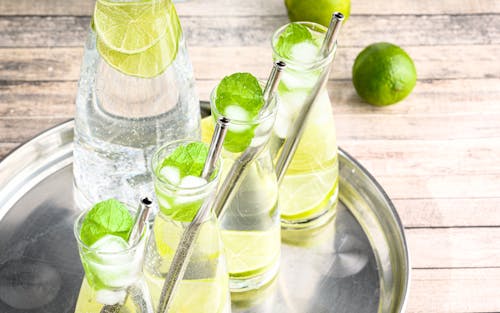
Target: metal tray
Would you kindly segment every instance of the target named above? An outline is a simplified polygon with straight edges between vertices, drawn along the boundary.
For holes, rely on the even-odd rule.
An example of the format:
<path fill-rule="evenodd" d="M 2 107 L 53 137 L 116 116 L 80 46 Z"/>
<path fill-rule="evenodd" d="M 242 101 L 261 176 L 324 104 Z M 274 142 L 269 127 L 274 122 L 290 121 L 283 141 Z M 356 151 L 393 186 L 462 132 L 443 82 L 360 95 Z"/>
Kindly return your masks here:
<path fill-rule="evenodd" d="M 233 295 L 233 312 L 263 312 L 312 313 L 333 312 L 338 313 L 403 312 L 408 292 L 410 273 L 409 257 L 402 225 L 390 200 L 378 183 L 363 167 L 344 151 L 340 149 L 340 200 L 336 220 L 312 234 L 296 233 L 285 237 L 294 244 L 286 243 L 282 245 L 282 263 L 280 275 L 273 283 L 257 292 Z M 73 122 L 69 121 L 43 133 L 16 150 L 0 163 L 0 313 L 37 312 L 42 313 L 65 313 L 74 311 L 83 273 L 72 231 L 72 225 L 77 212 L 72 195 L 72 158 Z"/>

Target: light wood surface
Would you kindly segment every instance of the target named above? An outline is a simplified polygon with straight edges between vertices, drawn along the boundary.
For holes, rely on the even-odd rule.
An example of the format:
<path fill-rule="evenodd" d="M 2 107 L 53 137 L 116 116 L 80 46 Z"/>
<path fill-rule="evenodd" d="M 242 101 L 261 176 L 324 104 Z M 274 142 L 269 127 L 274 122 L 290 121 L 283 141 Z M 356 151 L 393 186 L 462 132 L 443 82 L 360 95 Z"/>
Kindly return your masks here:
<path fill-rule="evenodd" d="M 344 27 L 329 87 L 336 117 L 339 144 L 362 163 L 379 181 L 393 200 L 405 226 L 414 270 L 407 312 L 500 312 L 500 0 L 388 0 L 384 1 L 352 0 L 352 16 Z M 41 131 L 71 118 L 74 113 L 74 101 L 84 41 L 93 5 L 93 0 L 1 0 L 0 5 L 0 159 L 17 146 Z M 193 0 L 177 4 L 194 66 L 200 98 L 206 99 L 211 88 L 225 75 L 237 71 L 249 71 L 262 78 L 268 73 L 271 53 L 269 39 L 274 29 L 287 22 L 286 11 L 282 0 Z M 351 83 L 351 69 L 354 59 L 364 46 L 377 41 L 386 41 L 400 45 L 410 54 L 416 63 L 419 80 L 412 94 L 400 104 L 384 108 L 376 108 L 362 102 L 357 96 Z"/>

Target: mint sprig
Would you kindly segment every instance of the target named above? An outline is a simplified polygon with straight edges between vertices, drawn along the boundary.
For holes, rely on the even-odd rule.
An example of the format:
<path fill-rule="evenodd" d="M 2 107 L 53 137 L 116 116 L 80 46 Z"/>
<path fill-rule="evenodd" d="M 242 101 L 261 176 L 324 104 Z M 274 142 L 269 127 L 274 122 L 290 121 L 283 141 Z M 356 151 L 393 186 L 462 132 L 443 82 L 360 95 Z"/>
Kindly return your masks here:
<path fill-rule="evenodd" d="M 208 148 L 206 144 L 199 142 L 193 142 L 186 145 L 182 145 L 176 148 L 168 157 L 164 159 L 158 171 L 161 171 L 161 168 L 168 166 L 170 166 L 178 168 L 180 173 L 180 178 L 187 176 L 193 176 L 200 177 L 208 154 Z"/>
<path fill-rule="evenodd" d="M 309 42 L 316 45 L 316 41 L 314 40 L 313 36 L 307 27 L 301 24 L 295 23 L 290 23 L 280 35 L 278 39 L 276 44 L 275 49 L 280 56 L 289 59 L 293 59 L 292 48 L 297 44 L 305 42 Z"/>
<path fill-rule="evenodd" d="M 115 199 L 109 199 L 95 204 L 85 217 L 80 232 L 80 238 L 85 245 L 90 246 L 106 235 L 113 235 L 118 236 L 127 241 L 131 229 L 134 221 L 132 216 L 125 205 Z"/>
<path fill-rule="evenodd" d="M 247 114 L 247 120 L 239 122 L 249 122 L 249 129 L 242 131 L 233 131 L 230 126 L 223 145 L 229 152 L 238 153 L 244 151 L 250 144 L 254 136 L 255 125 L 250 124 L 258 115 L 264 103 L 263 92 L 258 80 L 251 73 L 235 73 L 224 78 L 217 87 L 216 94 L 215 103 L 218 111 L 222 114 L 230 119 L 239 119 L 228 115 L 227 108 L 231 106 L 238 106 L 244 110 Z"/>

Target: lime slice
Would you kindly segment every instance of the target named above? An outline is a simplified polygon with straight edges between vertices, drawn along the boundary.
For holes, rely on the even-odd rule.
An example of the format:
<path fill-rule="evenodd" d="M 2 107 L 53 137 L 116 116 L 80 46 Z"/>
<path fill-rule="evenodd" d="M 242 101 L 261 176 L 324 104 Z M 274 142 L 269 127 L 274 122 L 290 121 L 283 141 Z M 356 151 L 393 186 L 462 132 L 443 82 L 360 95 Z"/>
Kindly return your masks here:
<path fill-rule="evenodd" d="M 307 125 L 293 159 L 280 186 L 279 200 L 281 213 L 281 217 L 286 220 L 297 220 L 311 217 L 322 211 L 336 193 L 338 188 L 338 165 L 336 137 L 333 115 L 324 112 L 331 112 L 331 106 L 327 93 L 323 92 L 318 98 L 312 110 L 309 120 L 314 122 Z"/>
<path fill-rule="evenodd" d="M 273 266 L 279 257 L 280 245 L 280 229 L 276 227 L 268 231 L 244 231 L 222 230 L 221 233 L 225 249 L 230 277 L 237 277 L 239 278 L 253 276 L 257 275 L 266 271 Z"/>
<path fill-rule="evenodd" d="M 160 38 L 164 36 L 169 25 L 170 1 L 166 0 L 131 2 L 120 2 L 114 1 L 98 0 L 95 7 L 94 18 L 94 25 L 100 40 L 111 49 L 115 51 L 130 54 L 141 52 L 151 47 L 158 42 Z"/>
<path fill-rule="evenodd" d="M 201 141 L 208 144 L 211 142 L 211 138 L 212 138 L 215 126 L 215 122 L 213 116 L 209 116 L 204 118 L 201 120 Z"/>
<path fill-rule="evenodd" d="M 298 220 L 311 217 L 320 212 L 328 205 L 338 189 L 338 171 L 336 166 L 326 171 L 324 170 L 316 172 L 302 174 L 286 175 L 285 176 L 280 187 L 280 195 L 279 199 L 280 203 L 281 217 L 286 220 Z"/>
<path fill-rule="evenodd" d="M 98 0 L 93 20 L 97 35 L 97 48 L 102 58 L 112 67 L 127 75 L 147 78 L 154 77 L 162 73 L 175 58 L 177 54 L 179 40 L 182 33 L 180 23 L 175 8 L 171 2 L 167 0 L 140 2 L 129 2 L 121 3 Z"/>
<path fill-rule="evenodd" d="M 172 259 L 182 236 L 184 229 L 183 224 L 172 220 L 169 218 L 164 218 L 158 215 L 154 222 L 153 229 L 157 251 L 159 255 L 168 259 Z M 221 250 L 218 240 L 214 239 L 218 231 L 215 223 L 205 223 L 201 229 L 195 243 L 195 250 L 192 256 L 192 260 L 200 259 L 209 260 L 214 260 L 219 257 Z"/>
<path fill-rule="evenodd" d="M 182 313 L 186 312 L 193 313 L 204 313 L 209 312 L 220 313 L 224 312 L 225 307 L 228 302 L 228 282 L 226 277 L 223 273 L 217 272 L 215 277 L 208 279 L 182 280 L 179 286 L 169 312 L 177 312 Z M 153 302 L 158 303 L 163 285 L 165 279 L 151 276 L 146 272 L 146 278 Z"/>

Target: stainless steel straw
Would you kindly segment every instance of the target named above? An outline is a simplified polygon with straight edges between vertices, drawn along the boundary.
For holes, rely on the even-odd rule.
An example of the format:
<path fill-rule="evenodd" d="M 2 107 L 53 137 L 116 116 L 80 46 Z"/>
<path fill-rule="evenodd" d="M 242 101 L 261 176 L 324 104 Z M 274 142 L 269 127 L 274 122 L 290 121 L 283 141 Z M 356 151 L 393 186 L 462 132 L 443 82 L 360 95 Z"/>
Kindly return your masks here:
<path fill-rule="evenodd" d="M 282 150 L 276 163 L 276 172 L 279 184 L 282 180 L 294 155 L 304 131 L 306 122 L 311 110 L 312 106 L 321 90 L 323 89 L 327 82 L 331 66 L 331 65 L 326 67 L 325 68 L 308 96 L 295 121 L 292 125 L 285 140 Z M 330 54 L 339 33 L 344 17 L 341 13 L 337 12 L 332 15 L 331 23 L 322 46 L 322 50 L 323 55 L 328 55 Z"/>
<path fill-rule="evenodd" d="M 139 207 L 136 213 L 135 220 L 134 224 L 130 232 L 128 240 L 129 246 L 134 245 L 139 240 L 148 219 L 149 214 L 151 207 L 152 201 L 147 197 L 142 197 L 140 201 Z M 106 305 L 101 309 L 100 313 L 119 313 L 121 309 L 123 304 L 118 303 L 113 305 Z M 133 297 L 133 301 L 142 308 L 146 308 L 146 303 L 139 297 Z M 128 287 L 125 302 L 130 293 L 131 293 Z M 142 310 L 145 312 L 147 310 Z"/>
<path fill-rule="evenodd" d="M 333 13 L 331 21 L 326 34 L 322 46 L 320 50 L 320 55 L 327 57 L 332 50 L 337 38 L 344 19 L 344 14 L 338 12 Z"/>
<path fill-rule="evenodd" d="M 169 271 L 163 285 L 158 308 L 156 312 L 161 313 L 167 312 L 173 300 L 176 290 L 180 283 L 185 272 L 194 247 L 194 242 L 198 234 L 201 224 L 208 216 L 211 210 L 212 205 L 212 201 L 205 201 L 202 206 L 198 211 L 192 222 L 188 225 L 184 231 L 171 264 Z M 217 123 L 202 174 L 202 177 L 208 181 L 214 170 L 222 149 L 222 144 L 224 140 L 230 120 L 222 116 Z"/>
<path fill-rule="evenodd" d="M 257 147 L 248 147 L 244 153 L 234 162 L 221 187 L 220 187 L 213 204 L 214 211 L 217 217 L 222 216 L 225 209 L 233 197 L 241 182 L 245 176 L 245 172 L 249 164 L 253 161 L 263 148 L 263 146 Z M 265 102 L 260 111 L 259 116 L 266 112 L 277 90 L 281 76 L 282 71 L 285 69 L 286 65 L 284 61 L 276 61 L 274 65 L 263 92 L 263 96 Z"/>

